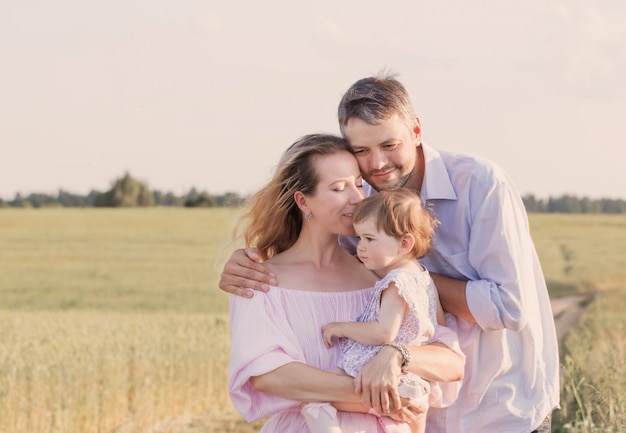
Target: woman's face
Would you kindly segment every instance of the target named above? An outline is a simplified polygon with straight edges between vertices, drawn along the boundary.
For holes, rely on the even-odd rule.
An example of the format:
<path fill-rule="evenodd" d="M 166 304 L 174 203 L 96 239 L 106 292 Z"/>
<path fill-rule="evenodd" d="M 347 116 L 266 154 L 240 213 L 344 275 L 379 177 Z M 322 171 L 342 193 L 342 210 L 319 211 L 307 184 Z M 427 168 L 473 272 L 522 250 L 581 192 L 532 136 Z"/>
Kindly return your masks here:
<path fill-rule="evenodd" d="M 319 176 L 319 181 L 312 196 L 307 197 L 307 202 L 312 216 L 311 223 L 319 224 L 333 234 L 337 234 L 349 236 L 354 235 L 353 222 L 353 213 L 355 208 L 364 198 L 362 180 L 357 162 L 351 153 L 342 151 L 331 155 L 319 156 L 312 161 Z"/>

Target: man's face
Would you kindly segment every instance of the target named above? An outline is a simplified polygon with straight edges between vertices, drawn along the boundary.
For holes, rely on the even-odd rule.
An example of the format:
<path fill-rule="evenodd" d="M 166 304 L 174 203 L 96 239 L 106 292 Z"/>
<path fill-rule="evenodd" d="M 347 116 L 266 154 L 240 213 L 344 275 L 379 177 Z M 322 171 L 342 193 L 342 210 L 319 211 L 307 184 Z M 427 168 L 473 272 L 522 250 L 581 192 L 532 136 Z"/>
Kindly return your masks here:
<path fill-rule="evenodd" d="M 359 165 L 360 170 L 365 180 L 376 189 L 380 191 L 401 187 L 416 189 L 421 185 L 421 175 L 416 170 L 417 145 L 419 147 L 419 126 L 416 119 L 415 126 L 418 128 L 414 131 L 398 114 L 395 114 L 379 125 L 371 125 L 358 118 L 350 118 L 344 129 L 344 134 L 350 145 Z"/>

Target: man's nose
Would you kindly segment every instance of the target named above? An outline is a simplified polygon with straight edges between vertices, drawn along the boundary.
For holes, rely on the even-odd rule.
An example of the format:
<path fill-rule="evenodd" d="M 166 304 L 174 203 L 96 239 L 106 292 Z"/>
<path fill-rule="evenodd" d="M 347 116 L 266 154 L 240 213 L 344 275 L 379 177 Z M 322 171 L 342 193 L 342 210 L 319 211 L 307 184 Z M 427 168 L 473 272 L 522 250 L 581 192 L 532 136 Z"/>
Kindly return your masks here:
<path fill-rule="evenodd" d="M 380 149 L 371 151 L 369 160 L 370 170 L 377 170 L 383 168 L 387 163 L 387 159 L 385 154 Z"/>

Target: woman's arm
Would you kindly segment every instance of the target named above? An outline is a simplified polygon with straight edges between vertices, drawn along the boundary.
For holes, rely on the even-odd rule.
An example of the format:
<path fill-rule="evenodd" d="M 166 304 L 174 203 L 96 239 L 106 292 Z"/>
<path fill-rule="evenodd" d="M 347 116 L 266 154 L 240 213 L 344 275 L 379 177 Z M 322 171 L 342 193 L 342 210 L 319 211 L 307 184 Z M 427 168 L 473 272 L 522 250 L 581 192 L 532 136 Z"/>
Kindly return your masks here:
<path fill-rule="evenodd" d="M 290 362 L 262 375 L 250 378 L 252 386 L 259 391 L 302 402 L 333 402 L 337 401 L 350 402 L 361 402 L 360 398 L 355 392 L 353 380 L 350 376 L 337 374 L 321 370 L 300 362 Z"/>
<path fill-rule="evenodd" d="M 258 391 L 301 402 L 330 402 L 339 410 L 351 412 L 367 413 L 371 407 L 364 404 L 363 399 L 355 391 L 353 379 L 347 375 L 342 375 L 320 370 L 300 362 L 293 362 L 284 365 L 266 374 L 250 378 L 253 387 Z M 398 405 L 385 412 L 377 412 L 402 422 L 412 422 L 416 420 L 416 415 L 422 412 L 424 408 L 410 406 L 410 399 L 398 399 Z"/>

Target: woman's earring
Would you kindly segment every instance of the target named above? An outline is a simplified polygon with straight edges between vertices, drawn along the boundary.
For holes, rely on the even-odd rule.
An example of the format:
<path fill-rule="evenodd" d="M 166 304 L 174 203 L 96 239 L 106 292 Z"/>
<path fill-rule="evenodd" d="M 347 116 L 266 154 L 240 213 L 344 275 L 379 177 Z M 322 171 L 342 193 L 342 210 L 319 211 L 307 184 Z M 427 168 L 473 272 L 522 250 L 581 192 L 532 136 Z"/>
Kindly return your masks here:
<path fill-rule="evenodd" d="M 305 215 L 305 219 L 308 221 L 310 221 L 312 217 L 312 213 L 311 212 L 307 212 Z"/>

